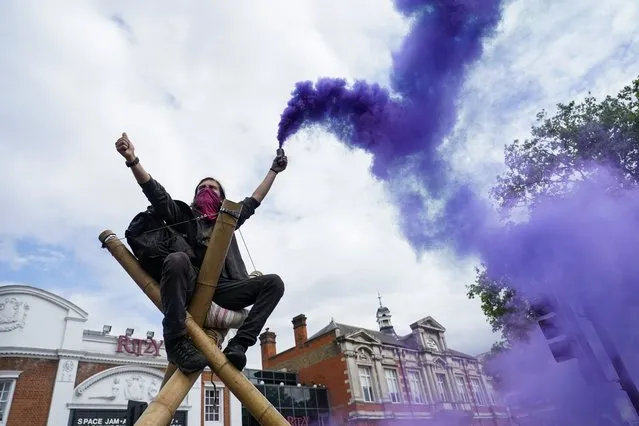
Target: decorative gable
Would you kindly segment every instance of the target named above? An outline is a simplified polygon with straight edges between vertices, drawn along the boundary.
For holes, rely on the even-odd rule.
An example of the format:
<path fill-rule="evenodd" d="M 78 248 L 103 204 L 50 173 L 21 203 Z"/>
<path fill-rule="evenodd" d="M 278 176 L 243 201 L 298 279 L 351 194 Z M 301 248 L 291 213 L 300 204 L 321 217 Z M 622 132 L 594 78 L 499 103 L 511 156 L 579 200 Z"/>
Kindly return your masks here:
<path fill-rule="evenodd" d="M 55 349 L 72 349 L 80 343 L 82 336 L 82 327 L 88 318 L 88 314 L 73 303 L 45 290 L 23 285 L 0 286 L 0 338 L 3 347 L 35 348 L 48 350 Z M 43 324 L 46 324 L 46 332 L 43 332 Z"/>
<path fill-rule="evenodd" d="M 363 330 L 360 330 L 345 337 L 348 339 L 354 341 L 361 344 L 381 344 L 381 341 L 377 339 L 373 336 Z"/>
<path fill-rule="evenodd" d="M 411 329 L 414 330 L 420 328 L 427 330 L 439 332 L 444 332 L 447 330 L 432 317 L 430 316 L 421 319 L 410 325 Z"/>
<path fill-rule="evenodd" d="M 444 360 L 440 358 L 436 358 L 434 362 L 434 366 L 438 369 L 443 370 L 445 370 L 447 366 L 447 364 Z"/>

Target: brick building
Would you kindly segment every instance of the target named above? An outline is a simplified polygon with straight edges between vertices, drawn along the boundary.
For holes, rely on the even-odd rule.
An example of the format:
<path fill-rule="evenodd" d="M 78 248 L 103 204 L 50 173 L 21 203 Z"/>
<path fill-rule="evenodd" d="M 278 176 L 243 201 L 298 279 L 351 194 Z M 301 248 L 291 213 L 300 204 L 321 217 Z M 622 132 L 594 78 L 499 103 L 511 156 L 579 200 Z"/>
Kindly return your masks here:
<path fill-rule="evenodd" d="M 412 332 L 404 336 L 396 335 L 392 324 L 390 310 L 380 305 L 377 314 L 378 330 L 371 330 L 332 321 L 309 338 L 307 334 L 306 317 L 302 314 L 292 318 L 295 346 L 278 353 L 276 347 L 276 335 L 268 329 L 260 335 L 263 369 L 297 371 L 301 383 L 308 386 L 324 385 L 328 388 L 332 421 L 336 425 L 354 424 L 367 425 L 438 424 L 441 420 L 447 425 L 511 425 L 507 411 L 498 401 L 477 358 L 448 348 L 445 334 L 445 328 L 431 317 L 425 317 L 410 325 Z"/>
<path fill-rule="evenodd" d="M 139 338 L 135 337 L 133 327 L 120 335 L 111 334 L 111 326 L 105 326 L 101 331 L 85 330 L 88 314 L 76 305 L 54 294 L 29 286 L 11 285 L 0 287 L 0 426 L 22 426 L 111 425 L 123 424 L 128 400 L 151 402 L 159 390 L 167 363 L 162 340 L 156 340 L 150 332 Z M 211 371 L 206 369 L 180 406 L 173 422 L 173 426 L 228 426 L 241 424 L 242 409 L 240 403 L 215 376 L 211 385 Z"/>

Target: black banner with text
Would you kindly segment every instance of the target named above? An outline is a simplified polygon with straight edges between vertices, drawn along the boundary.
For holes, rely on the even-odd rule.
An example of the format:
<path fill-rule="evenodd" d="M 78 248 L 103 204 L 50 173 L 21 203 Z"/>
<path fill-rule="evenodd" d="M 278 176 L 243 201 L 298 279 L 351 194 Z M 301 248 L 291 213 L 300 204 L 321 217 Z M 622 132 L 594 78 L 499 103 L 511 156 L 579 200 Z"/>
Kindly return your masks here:
<path fill-rule="evenodd" d="M 126 425 L 126 410 L 92 410 L 76 409 L 71 411 L 69 426 L 119 426 Z M 171 426 L 187 426 L 187 411 L 177 411 L 171 423 Z"/>

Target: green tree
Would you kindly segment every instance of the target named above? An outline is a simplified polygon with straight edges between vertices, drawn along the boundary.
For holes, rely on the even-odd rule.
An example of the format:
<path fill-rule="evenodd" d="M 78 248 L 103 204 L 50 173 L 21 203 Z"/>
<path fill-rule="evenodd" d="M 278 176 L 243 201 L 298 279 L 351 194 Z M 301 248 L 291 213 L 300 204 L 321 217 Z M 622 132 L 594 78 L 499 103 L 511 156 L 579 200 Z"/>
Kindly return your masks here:
<path fill-rule="evenodd" d="M 506 348 L 511 341 L 525 340 L 534 318 L 527 301 L 518 296 L 515 290 L 509 288 L 507 278 L 503 277 L 496 279 L 489 277 L 484 265 L 480 268 L 475 268 L 476 272 L 475 282 L 468 286 L 468 297 L 472 299 L 476 298 L 480 300 L 481 308 L 494 332 L 501 332 L 502 340 L 494 345 L 490 352 L 497 352 Z"/>
<path fill-rule="evenodd" d="M 573 101 L 567 104 L 557 104 L 557 113 L 553 116 L 542 110 L 537 116 L 531 131 L 531 138 L 523 141 L 517 140 L 505 147 L 506 172 L 497 178 L 497 183 L 490 193 L 503 209 L 522 208 L 532 209 L 541 195 L 561 197 L 576 182 L 588 178 L 597 167 L 605 166 L 619 171 L 618 187 L 636 186 L 639 182 L 639 77 L 614 96 L 608 96 L 600 102 L 590 94 L 580 103 Z M 514 341 L 525 339 L 534 319 L 528 303 L 520 298 L 514 290 L 508 287 L 508 277 L 488 277 L 484 265 L 476 270 L 476 281 L 468 287 L 468 297 L 480 299 L 482 309 L 494 331 L 501 333 L 503 339 L 492 350 L 502 349 Z"/>

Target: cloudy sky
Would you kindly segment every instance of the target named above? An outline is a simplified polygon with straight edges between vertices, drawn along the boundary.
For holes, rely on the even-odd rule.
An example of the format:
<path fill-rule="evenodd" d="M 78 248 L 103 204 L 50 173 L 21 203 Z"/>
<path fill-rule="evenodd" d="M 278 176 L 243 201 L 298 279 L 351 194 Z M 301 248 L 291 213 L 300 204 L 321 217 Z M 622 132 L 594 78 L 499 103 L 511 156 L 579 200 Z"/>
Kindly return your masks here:
<path fill-rule="evenodd" d="M 178 199 L 189 200 L 196 182 L 204 175 L 216 175 L 225 184 L 229 198 L 238 200 L 250 194 L 268 170 L 276 148 L 277 123 L 295 82 L 323 77 L 361 78 L 386 84 L 392 55 L 409 26 L 393 9 L 392 2 L 379 0 L 250 1 L 239 7 L 231 2 L 186 2 L 177 9 L 174 2 L 157 1 L 152 4 L 118 1 L 67 1 L 64 8 L 47 2 L 7 1 L 0 5 L 0 164 L 2 211 L 0 226 L 0 284 L 21 283 L 46 289 L 65 296 L 90 313 L 89 327 L 96 329 L 111 323 L 116 334 L 131 326 L 141 335 L 150 329 L 161 334 L 160 315 L 96 239 L 107 227 L 122 236 L 130 219 L 148 204 L 113 144 L 123 130 L 129 134 L 146 169 Z M 286 146 L 290 163 L 257 213 L 242 230 L 258 270 L 281 274 L 288 292 L 266 326 L 277 333 L 280 351 L 293 345 L 292 316 L 306 313 L 310 335 L 332 320 L 374 329 L 378 290 L 392 312 L 396 331 L 407 334 L 411 322 L 430 314 L 447 328 L 449 347 L 474 354 L 488 350 L 494 339 L 476 301 L 467 301 L 465 286 L 473 280 L 475 259 L 460 259 L 445 251 L 415 255 L 395 224 L 400 213 L 390 202 L 384 187 L 369 173 L 370 156 L 345 149 L 337 140 L 319 131 L 298 133 Z M 485 189 L 490 185 L 503 165 L 503 146 L 516 138 L 526 138 L 537 111 L 592 93 L 597 96 L 613 94 L 635 77 L 639 66 L 639 6 L 635 0 L 584 1 L 556 0 L 510 0 L 495 38 L 486 41 L 486 53 L 471 71 L 460 101 L 459 122 L 451 137 L 451 162 L 459 174 Z M 249 367 L 259 367 L 259 346 L 249 352 Z"/>

